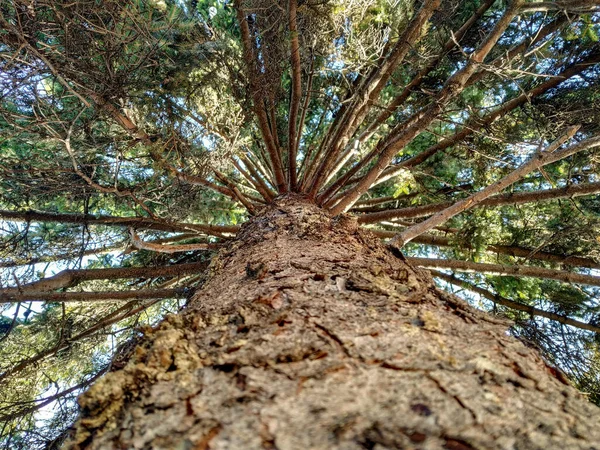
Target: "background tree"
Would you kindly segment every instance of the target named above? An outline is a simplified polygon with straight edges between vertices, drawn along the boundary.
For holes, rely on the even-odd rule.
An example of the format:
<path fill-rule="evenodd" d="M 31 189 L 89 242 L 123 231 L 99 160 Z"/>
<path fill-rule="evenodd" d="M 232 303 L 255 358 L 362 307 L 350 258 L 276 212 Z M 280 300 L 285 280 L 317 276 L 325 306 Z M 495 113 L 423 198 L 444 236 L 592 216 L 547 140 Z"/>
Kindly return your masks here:
<path fill-rule="evenodd" d="M 349 213 L 412 265 L 429 269 L 442 288 L 458 293 L 477 307 L 514 320 L 512 332 L 538 348 L 596 403 L 600 401 L 598 278 L 600 243 L 598 157 L 600 113 L 598 7 L 594 2 L 456 1 L 214 1 L 111 0 L 103 1 L 1 0 L 0 5 L 0 248 L 2 320 L 0 324 L 1 442 L 7 448 L 52 448 L 64 440 L 64 431 L 76 413 L 74 398 L 103 373 L 122 367 L 128 345 L 168 313 L 176 313 L 205 281 L 207 265 L 217 250 L 230 245 L 243 223 L 261 215 L 274 199 L 290 193 L 302 194 L 333 216 Z"/>

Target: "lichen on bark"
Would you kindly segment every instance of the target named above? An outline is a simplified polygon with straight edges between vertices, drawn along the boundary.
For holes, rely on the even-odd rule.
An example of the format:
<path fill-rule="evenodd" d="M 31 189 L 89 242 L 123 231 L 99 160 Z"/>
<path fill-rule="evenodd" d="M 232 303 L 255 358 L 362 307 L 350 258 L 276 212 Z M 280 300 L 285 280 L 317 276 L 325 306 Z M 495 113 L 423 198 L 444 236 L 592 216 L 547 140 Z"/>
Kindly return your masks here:
<path fill-rule="evenodd" d="M 351 217 L 331 217 L 301 196 L 290 195 L 278 198 L 244 225 L 237 238 L 213 260 L 205 286 L 194 295 L 185 311 L 148 330 L 124 368 L 108 374 L 79 399 L 83 413 L 66 448 L 110 449 L 114 448 L 201 449 L 550 449 L 592 449 L 600 442 L 599 411 L 543 361 L 537 352 L 507 334 L 508 321 L 479 312 L 459 299 L 437 289 L 428 273 L 415 269 L 381 245 L 377 238 L 359 227 Z"/>

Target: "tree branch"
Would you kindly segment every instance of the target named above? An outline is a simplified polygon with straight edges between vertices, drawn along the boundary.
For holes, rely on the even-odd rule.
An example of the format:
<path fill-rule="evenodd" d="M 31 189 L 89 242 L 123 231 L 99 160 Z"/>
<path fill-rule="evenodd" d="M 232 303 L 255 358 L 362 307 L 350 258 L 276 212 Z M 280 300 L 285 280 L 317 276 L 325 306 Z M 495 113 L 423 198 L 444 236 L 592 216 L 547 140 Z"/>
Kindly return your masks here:
<path fill-rule="evenodd" d="M 471 195 L 467 198 L 457 202 L 426 220 L 408 228 L 391 240 L 388 245 L 400 248 L 417 236 L 445 222 L 452 217 L 479 204 L 487 198 L 513 184 L 531 172 L 551 163 L 567 157 L 577 152 L 600 145 L 600 136 L 588 139 L 561 151 L 556 151 L 561 145 L 573 137 L 581 126 L 572 126 L 564 134 L 552 143 L 543 151 L 538 153 L 529 161 L 498 181 Z"/>
<path fill-rule="evenodd" d="M 464 280 L 462 280 L 453 275 L 449 275 L 435 270 L 430 270 L 431 274 L 435 277 L 439 278 L 447 282 L 467 289 L 497 304 L 510 308 L 526 312 L 533 316 L 544 317 L 558 322 L 564 324 L 594 332 L 600 333 L 600 327 L 599 327 L 564 316 L 542 310 L 525 304 L 519 303 L 488 291 Z"/>
<path fill-rule="evenodd" d="M 380 149 L 376 148 L 379 157 L 374 165 L 361 180 L 351 189 L 347 191 L 345 195 L 336 206 L 330 209 L 332 214 L 336 215 L 346 211 L 368 190 L 391 161 L 393 157 L 431 123 L 450 101 L 462 92 L 467 81 L 494 46 L 511 22 L 523 0 L 513 0 L 503 15 L 498 21 L 492 30 L 482 43 L 469 57 L 467 64 L 448 79 L 432 104 L 423 111 L 416 112 L 408 121 L 411 125 L 401 124 L 392 131 Z"/>
<path fill-rule="evenodd" d="M 177 264 L 166 266 L 144 267 L 108 268 L 98 269 L 88 269 L 74 270 L 70 269 L 64 270 L 53 276 L 30 283 L 21 285 L 17 287 L 6 288 L 0 289 L 0 296 L 23 293 L 48 291 L 72 287 L 84 281 L 114 279 L 143 278 L 166 277 L 180 276 L 191 274 L 196 274 L 205 270 L 208 265 L 208 262 L 196 262 L 198 263 Z"/>
<path fill-rule="evenodd" d="M 446 149 L 483 129 L 510 112 L 562 83 L 600 61 L 600 52 L 597 48 L 584 59 L 568 67 L 557 75 L 518 96 L 499 105 L 491 112 L 482 117 L 472 115 L 463 126 L 461 130 L 435 144 L 422 152 L 397 164 L 387 167 L 373 183 L 371 188 L 392 178 L 407 169 L 417 166 L 439 152 Z M 377 152 L 376 148 L 338 179 L 320 195 L 319 200 L 327 208 L 333 207 L 347 192 L 343 192 L 335 197 L 331 197 L 346 185 L 352 185 L 362 181 L 363 176 L 354 177 L 369 161 L 375 157 Z M 470 79 L 477 76 L 475 73 Z"/>
<path fill-rule="evenodd" d="M 235 167 L 246 180 L 248 180 L 263 198 L 266 202 L 270 202 L 273 198 L 272 194 L 268 188 L 255 170 L 256 169 L 250 167 L 247 163 L 246 166 L 251 173 L 248 173 L 235 158 L 233 155 L 230 159 Z"/>
<path fill-rule="evenodd" d="M 296 16 L 297 14 L 297 0 L 288 0 L 290 40 L 291 63 L 292 77 L 292 85 L 288 121 L 288 173 L 290 184 L 290 188 L 293 192 L 297 190 L 297 167 L 296 163 L 297 153 L 298 115 L 302 93 L 301 92 L 301 68 L 299 42 Z"/>
<path fill-rule="evenodd" d="M 558 254 L 512 245 L 492 244 L 488 244 L 483 250 L 490 253 L 502 254 L 514 257 L 523 258 L 527 260 L 536 260 L 545 261 L 566 266 L 581 268 L 600 269 L 600 263 L 592 259 L 574 255 Z M 454 245 L 451 239 L 445 236 L 435 235 L 426 233 L 416 237 L 412 242 L 425 245 L 445 247 L 453 247 Z M 375 235 L 383 239 L 387 239 L 396 236 L 397 232 L 393 231 L 377 230 L 366 228 Z M 461 243 L 457 245 L 462 249 L 474 249 L 469 243 Z"/>
<path fill-rule="evenodd" d="M 376 118 L 359 137 L 358 140 L 361 144 L 365 142 L 372 136 L 379 126 L 385 122 L 395 111 L 395 110 L 405 102 L 413 91 L 420 85 L 423 80 L 430 72 L 436 68 L 438 64 L 448 52 L 452 50 L 477 20 L 491 7 L 495 0 L 485 0 L 480 6 L 458 30 L 452 34 L 451 38 L 447 40 L 439 53 L 434 57 L 429 59 L 425 67 L 407 84 L 399 95 L 395 97 L 385 109 Z"/>
<path fill-rule="evenodd" d="M 275 142 L 274 137 L 271 132 L 263 100 L 260 94 L 260 88 L 258 84 L 249 28 L 246 16 L 241 5 L 241 0 L 235 0 L 234 4 L 236 9 L 237 19 L 240 28 L 244 59 L 246 63 L 254 109 L 255 114 L 259 122 L 259 126 L 271 161 L 271 166 L 275 175 L 278 192 L 281 193 L 287 192 L 287 185 L 280 154 Z"/>
<path fill-rule="evenodd" d="M 87 302 L 110 301 L 135 300 L 150 300 L 182 297 L 186 297 L 189 293 L 189 289 L 185 288 L 179 288 L 177 289 L 151 289 L 116 291 L 104 291 L 92 292 L 88 291 L 80 292 L 47 292 L 27 291 L 23 293 L 0 293 L 0 304 L 4 303 L 29 302 Z"/>
<path fill-rule="evenodd" d="M 570 185 L 560 188 L 526 192 L 519 192 L 500 194 L 490 197 L 482 201 L 476 206 L 480 207 L 487 206 L 494 207 L 498 206 L 511 205 L 533 202 L 537 202 L 596 194 L 600 193 L 600 182 L 577 185 Z M 357 219 L 360 224 L 371 224 L 396 219 L 402 219 L 423 217 L 440 212 L 453 205 L 454 201 L 419 206 L 387 210 L 360 215 Z"/>
<path fill-rule="evenodd" d="M 587 0 L 564 0 L 562 1 L 548 2 L 544 1 L 538 2 L 532 2 L 522 5 L 521 10 L 524 12 L 536 12 L 559 11 L 566 11 L 566 12 L 582 14 L 588 13 L 592 13 L 600 11 L 600 5 L 593 1 Z"/>
<path fill-rule="evenodd" d="M 332 165 L 338 157 L 341 149 L 345 147 L 350 137 L 364 119 L 395 70 L 415 43 L 421 36 L 424 25 L 439 7 L 442 0 L 426 0 L 421 8 L 408 25 L 388 55 L 382 57 L 376 69 L 364 81 L 360 86 L 350 105 L 333 125 L 326 140 L 328 144 L 325 148 L 325 155 L 311 182 L 310 196 L 315 197 L 328 175 Z"/>
<path fill-rule="evenodd" d="M 72 214 L 41 212 L 32 210 L 22 211 L 14 211 L 0 210 L 0 219 L 18 222 L 44 222 L 67 223 L 87 225 L 119 226 L 138 229 L 148 229 L 169 232 L 177 232 L 194 231 L 219 237 L 223 237 L 227 235 L 233 235 L 239 231 L 239 226 L 204 225 L 198 224 L 173 222 L 165 220 L 160 220 L 137 217 L 123 217 L 83 214 Z"/>
<path fill-rule="evenodd" d="M 572 283 L 595 286 L 600 286 L 600 277 L 586 275 L 558 270 L 535 267 L 520 265 L 509 266 L 505 265 L 484 263 L 478 263 L 467 261 L 436 259 L 408 257 L 406 259 L 409 263 L 420 267 L 438 269 L 448 269 L 457 271 L 468 272 L 485 273 L 503 276 L 526 277 L 540 278 L 557 280 L 566 283 Z"/>
<path fill-rule="evenodd" d="M 132 229 L 130 229 L 130 234 L 132 239 L 132 243 L 134 247 L 142 250 L 146 250 L 155 252 L 172 254 L 174 253 L 204 250 L 216 249 L 220 248 L 220 244 L 206 243 L 171 245 L 166 245 L 144 241 L 140 239 L 136 232 Z"/>

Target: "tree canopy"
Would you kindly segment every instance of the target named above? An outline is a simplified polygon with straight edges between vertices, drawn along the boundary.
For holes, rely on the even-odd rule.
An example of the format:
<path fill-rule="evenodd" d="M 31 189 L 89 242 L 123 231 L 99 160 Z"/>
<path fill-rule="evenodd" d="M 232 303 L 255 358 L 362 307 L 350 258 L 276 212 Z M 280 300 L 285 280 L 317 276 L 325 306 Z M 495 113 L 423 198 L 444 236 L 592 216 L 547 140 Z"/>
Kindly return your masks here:
<path fill-rule="evenodd" d="M 390 250 L 432 273 L 441 286 L 481 308 L 516 321 L 512 332 L 536 346 L 595 402 L 600 403 L 600 156 L 600 6 L 591 1 L 457 0 L 287 0 L 0 0 L 0 309 L 0 424 L 0 443 L 6 448 L 56 448 L 76 410 L 74 397 L 100 375 L 116 367 L 144 328 L 185 306 L 185 299 L 201 285 L 212 255 L 235 236 L 241 225 L 276 197 L 291 192 L 306 195 L 333 215 L 348 213 L 388 243 Z"/>

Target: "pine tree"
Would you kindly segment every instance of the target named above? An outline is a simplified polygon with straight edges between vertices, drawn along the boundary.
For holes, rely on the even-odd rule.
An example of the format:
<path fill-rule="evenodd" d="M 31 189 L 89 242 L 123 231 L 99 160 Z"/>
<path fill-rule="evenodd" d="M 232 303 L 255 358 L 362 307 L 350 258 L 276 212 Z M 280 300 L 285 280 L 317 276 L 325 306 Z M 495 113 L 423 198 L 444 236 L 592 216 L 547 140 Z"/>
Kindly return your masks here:
<path fill-rule="evenodd" d="M 134 448 L 448 448 L 592 448 L 599 440 L 600 365 L 599 252 L 600 43 L 599 7 L 595 2 L 572 0 L 549 2 L 506 1 L 376 0 L 340 1 L 0 0 L 0 301 L 4 310 L 0 323 L 0 443 L 10 448 Z"/>

